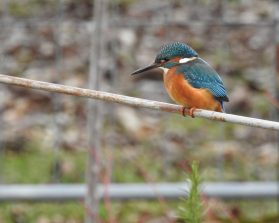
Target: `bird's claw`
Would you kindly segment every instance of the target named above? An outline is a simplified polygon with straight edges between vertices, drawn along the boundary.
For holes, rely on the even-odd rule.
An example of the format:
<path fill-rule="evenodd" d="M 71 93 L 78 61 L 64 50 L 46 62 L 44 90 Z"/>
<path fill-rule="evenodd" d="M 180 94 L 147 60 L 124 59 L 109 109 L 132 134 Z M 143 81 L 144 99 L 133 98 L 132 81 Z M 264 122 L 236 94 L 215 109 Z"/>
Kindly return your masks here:
<path fill-rule="evenodd" d="M 190 108 L 189 113 L 189 115 L 193 118 L 195 118 L 194 113 L 194 112 L 196 109 L 197 108 L 194 107 Z"/>
<path fill-rule="evenodd" d="M 187 108 L 183 106 L 182 108 L 181 106 L 180 112 L 182 116 L 186 117 L 186 115 L 188 115 L 192 117 L 193 118 L 195 118 L 194 113 L 194 111 L 197 109 L 194 107 L 190 108 L 188 112 L 186 112 Z"/>
<path fill-rule="evenodd" d="M 181 106 L 180 112 L 182 116 L 186 117 L 186 110 L 187 108 L 183 106 L 182 108 Z"/>

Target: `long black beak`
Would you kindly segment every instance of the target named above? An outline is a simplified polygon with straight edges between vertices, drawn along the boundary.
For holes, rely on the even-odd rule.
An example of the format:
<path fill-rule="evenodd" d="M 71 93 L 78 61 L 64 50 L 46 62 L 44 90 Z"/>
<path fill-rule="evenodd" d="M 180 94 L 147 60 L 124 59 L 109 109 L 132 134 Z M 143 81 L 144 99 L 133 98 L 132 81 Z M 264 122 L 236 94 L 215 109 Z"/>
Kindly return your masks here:
<path fill-rule="evenodd" d="M 154 63 L 146 67 L 138 69 L 139 70 L 134 71 L 131 75 L 139 74 L 140 73 L 153 69 L 161 66 L 161 64 Z"/>

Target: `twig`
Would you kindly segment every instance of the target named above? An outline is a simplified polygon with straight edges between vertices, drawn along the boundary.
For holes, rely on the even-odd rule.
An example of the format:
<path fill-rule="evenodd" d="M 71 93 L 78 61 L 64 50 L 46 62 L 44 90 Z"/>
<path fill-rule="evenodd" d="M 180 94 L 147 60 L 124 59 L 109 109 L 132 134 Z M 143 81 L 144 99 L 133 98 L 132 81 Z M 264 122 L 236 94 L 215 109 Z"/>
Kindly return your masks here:
<path fill-rule="evenodd" d="M 92 219 L 96 220 L 96 223 L 103 223 L 101 219 L 100 219 L 98 215 L 95 214 L 97 213 L 92 212 L 91 208 L 87 206 L 87 204 L 85 202 L 81 201 L 81 203 L 84 208 L 86 212 L 91 218 Z"/>
<path fill-rule="evenodd" d="M 143 99 L 110 93 L 69 86 L 44 82 L 21 78 L 0 74 L 0 83 L 2 83 L 24 87 L 52 92 L 60 93 L 77 96 L 96 99 L 106 101 L 118 103 L 132 106 L 145 108 L 162 111 L 176 113 L 181 113 L 182 106 L 178 105 Z M 279 130 L 279 122 L 265 120 L 235 115 L 222 113 L 200 109 L 196 109 L 194 112 L 194 117 L 200 117 L 212 120 L 233 123 L 248 126 L 261 128 L 273 130 Z"/>
<path fill-rule="evenodd" d="M 274 97 L 273 97 L 271 93 L 267 91 L 265 91 L 264 94 L 267 99 L 268 100 L 269 100 L 271 104 L 273 104 L 276 108 L 277 109 L 279 110 L 279 101 Z"/>
<path fill-rule="evenodd" d="M 134 163 L 137 167 L 139 170 L 141 174 L 144 178 L 145 182 L 151 186 L 153 190 L 155 195 L 157 196 L 157 199 L 162 209 L 166 214 L 166 221 L 169 223 L 173 223 L 174 221 L 169 215 L 168 213 L 170 212 L 169 207 L 167 205 L 166 201 L 163 196 L 161 196 L 156 187 L 154 179 L 152 179 L 152 178 L 148 173 L 142 166 L 138 164 L 140 162 L 134 162 Z M 134 161 L 136 161 L 135 159 Z"/>

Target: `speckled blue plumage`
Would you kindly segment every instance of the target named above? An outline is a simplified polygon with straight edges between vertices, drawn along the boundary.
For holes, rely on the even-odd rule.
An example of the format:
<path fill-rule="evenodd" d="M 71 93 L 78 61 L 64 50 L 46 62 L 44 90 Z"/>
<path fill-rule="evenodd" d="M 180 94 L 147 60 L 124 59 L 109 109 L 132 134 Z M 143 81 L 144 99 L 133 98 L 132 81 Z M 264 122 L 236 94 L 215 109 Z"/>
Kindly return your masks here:
<path fill-rule="evenodd" d="M 194 87 L 197 88 L 203 88 L 208 89 L 217 100 L 220 101 L 223 106 L 223 101 L 229 101 L 226 90 L 220 77 L 218 74 L 210 65 L 200 58 L 198 58 L 194 60 L 184 64 L 179 64 L 181 65 L 177 66 L 176 72 L 180 74 L 184 74 L 185 79 Z"/>
<path fill-rule="evenodd" d="M 188 58 L 193 57 L 197 57 L 198 55 L 196 51 L 186 44 L 185 43 L 177 42 L 173 42 L 175 43 L 170 43 L 163 46 L 162 47 L 160 50 L 160 51 L 155 60 L 155 62 L 159 62 L 158 63 L 162 60 L 167 60 L 175 57 Z"/>

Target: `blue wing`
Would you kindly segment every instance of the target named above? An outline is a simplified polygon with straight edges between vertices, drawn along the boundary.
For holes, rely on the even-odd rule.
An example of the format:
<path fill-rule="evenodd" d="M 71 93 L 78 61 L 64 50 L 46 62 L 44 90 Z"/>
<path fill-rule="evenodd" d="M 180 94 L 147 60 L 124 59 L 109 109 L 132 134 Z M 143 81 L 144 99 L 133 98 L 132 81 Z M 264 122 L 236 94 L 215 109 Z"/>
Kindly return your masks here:
<path fill-rule="evenodd" d="M 209 90 L 215 98 L 223 104 L 222 102 L 225 101 L 229 101 L 226 90 L 220 77 L 218 74 L 210 65 L 200 58 L 188 62 L 177 67 L 176 73 L 183 73 L 185 78 L 193 87 L 198 88 L 204 88 Z"/>

